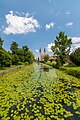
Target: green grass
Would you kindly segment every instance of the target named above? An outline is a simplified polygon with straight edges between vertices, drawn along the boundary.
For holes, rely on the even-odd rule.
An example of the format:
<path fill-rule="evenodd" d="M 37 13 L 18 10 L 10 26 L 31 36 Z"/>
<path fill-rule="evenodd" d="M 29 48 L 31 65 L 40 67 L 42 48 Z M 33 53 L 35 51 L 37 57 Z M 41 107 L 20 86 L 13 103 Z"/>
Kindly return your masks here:
<path fill-rule="evenodd" d="M 73 76 L 80 78 L 80 67 L 76 66 L 77 67 L 71 66 L 64 66 L 60 68 L 63 70 L 65 70 L 66 73 Z"/>

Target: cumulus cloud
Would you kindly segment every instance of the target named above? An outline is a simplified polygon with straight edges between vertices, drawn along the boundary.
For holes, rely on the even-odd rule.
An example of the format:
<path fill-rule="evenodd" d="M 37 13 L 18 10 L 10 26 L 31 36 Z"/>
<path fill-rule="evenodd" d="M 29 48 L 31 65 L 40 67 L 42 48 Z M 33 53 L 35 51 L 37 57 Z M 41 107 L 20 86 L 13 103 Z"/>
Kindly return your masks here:
<path fill-rule="evenodd" d="M 75 49 L 79 47 L 80 47 L 80 44 L 74 44 Z"/>
<path fill-rule="evenodd" d="M 70 38 L 72 39 L 71 52 L 69 53 L 71 53 L 79 47 L 80 47 L 80 37 L 74 37 Z"/>
<path fill-rule="evenodd" d="M 55 23 L 51 22 L 52 23 L 46 24 L 45 29 L 46 27 L 46 30 L 50 29 L 54 27 Z"/>
<path fill-rule="evenodd" d="M 53 43 L 49 43 L 51 44 L 48 44 L 47 50 L 49 51 L 47 52 L 52 52 L 51 47 L 52 46 L 56 45 Z"/>
<path fill-rule="evenodd" d="M 73 44 L 76 43 L 80 42 L 80 37 L 72 37 L 72 42 Z"/>
<path fill-rule="evenodd" d="M 38 53 L 39 53 L 39 50 L 36 49 L 35 51 Z"/>
<path fill-rule="evenodd" d="M 33 16 L 29 17 L 27 13 L 26 17 L 24 17 L 18 16 L 13 14 L 13 11 L 9 11 L 11 12 L 5 16 L 6 18 L 6 20 L 8 27 L 5 28 L 4 33 L 7 34 L 20 34 L 32 32 L 36 32 L 36 29 L 40 27 L 39 22 L 38 23 L 37 18 L 36 20 Z"/>
<path fill-rule="evenodd" d="M 68 26 L 72 26 L 73 24 L 73 22 L 69 22 L 65 25 Z"/>

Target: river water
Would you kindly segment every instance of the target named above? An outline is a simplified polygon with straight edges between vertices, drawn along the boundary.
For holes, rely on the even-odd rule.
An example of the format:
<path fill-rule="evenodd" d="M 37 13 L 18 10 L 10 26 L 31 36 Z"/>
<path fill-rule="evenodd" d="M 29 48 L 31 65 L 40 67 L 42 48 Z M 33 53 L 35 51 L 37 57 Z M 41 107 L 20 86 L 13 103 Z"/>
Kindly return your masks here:
<path fill-rule="evenodd" d="M 11 74 L 3 76 L 0 80 L 0 119 L 5 120 L 80 120 L 80 79 L 78 79 L 68 75 L 62 71 L 54 69 L 52 67 L 41 64 L 34 64 L 30 66 L 23 68 L 22 67 L 20 71 L 17 71 Z"/>

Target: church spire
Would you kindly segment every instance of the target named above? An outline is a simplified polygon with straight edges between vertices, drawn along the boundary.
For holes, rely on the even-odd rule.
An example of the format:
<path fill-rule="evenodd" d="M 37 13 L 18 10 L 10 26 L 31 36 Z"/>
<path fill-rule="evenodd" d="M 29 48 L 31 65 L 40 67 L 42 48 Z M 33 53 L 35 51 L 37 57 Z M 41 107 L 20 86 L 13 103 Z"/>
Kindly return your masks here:
<path fill-rule="evenodd" d="M 46 49 L 44 47 L 44 56 L 46 53 Z"/>

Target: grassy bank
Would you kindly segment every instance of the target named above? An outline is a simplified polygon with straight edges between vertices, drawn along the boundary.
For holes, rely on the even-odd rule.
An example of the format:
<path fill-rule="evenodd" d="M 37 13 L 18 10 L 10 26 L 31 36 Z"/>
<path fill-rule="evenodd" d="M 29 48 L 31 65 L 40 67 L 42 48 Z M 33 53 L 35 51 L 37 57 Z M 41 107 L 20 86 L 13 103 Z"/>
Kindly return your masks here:
<path fill-rule="evenodd" d="M 75 66 L 77 67 L 72 67 L 66 66 L 64 67 L 59 68 L 62 70 L 65 70 L 66 73 L 73 76 L 80 78 L 80 67 Z"/>

